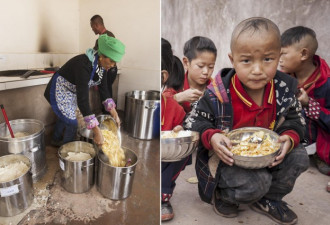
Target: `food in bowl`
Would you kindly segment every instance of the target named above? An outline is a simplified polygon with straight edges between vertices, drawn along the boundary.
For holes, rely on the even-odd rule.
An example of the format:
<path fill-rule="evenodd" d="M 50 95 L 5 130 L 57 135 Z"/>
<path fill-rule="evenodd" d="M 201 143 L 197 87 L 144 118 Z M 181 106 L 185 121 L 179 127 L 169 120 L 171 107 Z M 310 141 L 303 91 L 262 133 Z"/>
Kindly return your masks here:
<path fill-rule="evenodd" d="M 8 182 L 18 178 L 24 174 L 29 170 L 29 168 L 24 162 L 20 161 L 20 162 L 11 163 L 5 166 L 0 167 L 0 183 Z"/>
<path fill-rule="evenodd" d="M 191 136 L 191 132 L 189 131 L 181 131 L 177 132 L 171 131 L 167 131 L 169 132 L 162 132 L 161 138 L 163 139 L 170 138 L 178 138 L 187 137 Z"/>
<path fill-rule="evenodd" d="M 237 144 L 240 151 L 238 152 L 243 154 L 233 154 L 234 163 L 235 165 L 243 168 L 252 169 L 257 169 L 267 167 L 273 163 L 280 150 L 281 145 L 278 141 L 279 135 L 275 132 L 271 130 L 265 128 L 257 127 L 243 127 L 230 131 L 226 136 L 231 140 L 234 148 Z M 264 146 L 264 152 L 258 152 Z M 269 143 L 270 150 L 265 148 Z M 253 153 L 254 149 L 258 151 Z M 244 145 L 240 145 L 241 142 Z M 250 149 L 251 145 L 253 147 Z M 265 155 L 261 154 L 264 153 Z"/>
<path fill-rule="evenodd" d="M 233 145 L 231 149 L 232 153 L 236 155 L 254 157 L 259 156 L 263 156 L 268 155 L 276 151 L 280 148 L 280 143 L 279 143 L 275 141 L 271 138 L 269 133 L 265 133 L 264 131 L 257 131 L 247 136 L 245 136 L 240 140 L 234 140 L 236 139 L 231 140 Z"/>
<path fill-rule="evenodd" d="M 161 131 L 161 160 L 164 162 L 173 162 L 181 160 L 190 155 L 196 150 L 199 142 L 199 133 L 194 131 L 184 130 L 186 131 L 180 131 L 177 133 L 172 132 L 174 131 Z"/>
<path fill-rule="evenodd" d="M 101 123 L 101 125 L 103 125 L 105 129 L 106 129 L 113 132 L 116 136 L 117 134 L 117 129 L 118 131 L 117 125 L 113 119 L 111 118 L 108 118 L 104 119 Z"/>
<path fill-rule="evenodd" d="M 102 134 L 104 137 L 104 142 L 102 146 L 102 150 L 109 160 L 109 164 L 112 166 L 117 167 L 125 167 L 126 163 L 125 155 L 124 150 L 120 147 L 120 143 L 118 137 L 114 132 L 107 130 L 101 130 Z"/>

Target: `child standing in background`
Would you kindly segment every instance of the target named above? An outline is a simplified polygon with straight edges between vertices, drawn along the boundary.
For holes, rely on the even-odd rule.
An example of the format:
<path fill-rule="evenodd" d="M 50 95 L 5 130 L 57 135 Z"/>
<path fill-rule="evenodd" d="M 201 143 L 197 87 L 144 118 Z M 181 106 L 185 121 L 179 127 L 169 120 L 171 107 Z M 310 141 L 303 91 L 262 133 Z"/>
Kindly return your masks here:
<path fill-rule="evenodd" d="M 212 40 L 205 37 L 197 36 L 192 38 L 185 43 L 183 52 L 184 54 L 183 62 L 186 70 L 184 81 L 183 91 L 177 91 L 173 90 L 165 89 L 163 93 L 166 96 L 172 96 L 176 101 L 182 105 L 186 113 L 191 112 L 191 104 L 197 101 L 202 95 L 207 86 L 210 82 L 210 79 L 214 69 L 217 54 L 217 50 Z"/>
<path fill-rule="evenodd" d="M 164 90 L 162 94 L 162 130 L 171 130 L 178 131 L 178 127 L 174 127 L 182 123 L 185 113 L 191 111 L 191 103 L 197 101 L 203 93 L 212 75 L 217 54 L 217 50 L 214 44 L 210 39 L 203 37 L 194 37 L 186 42 L 184 48 L 184 56 L 183 61 L 187 71 L 184 76 L 184 69 L 180 60 L 175 56 L 173 54 L 170 43 L 164 39 L 162 39 L 162 85 L 164 85 Z M 175 182 L 180 173 L 184 169 L 186 165 L 190 165 L 192 161 L 190 155 L 186 158 L 177 162 L 162 162 L 162 205 L 161 209 L 162 213 L 162 221 L 171 220 L 174 216 L 173 209 L 169 201 L 172 196 L 175 185 Z M 182 86 L 184 87 L 184 91 L 182 91 Z M 182 102 L 182 106 L 178 104 Z"/>
<path fill-rule="evenodd" d="M 200 133 L 202 143 L 198 148 L 195 167 L 198 180 L 198 188 L 201 199 L 209 203 L 213 203 L 213 208 L 216 213 L 224 217 L 237 217 L 239 204 L 249 204 L 252 209 L 269 217 L 280 224 L 293 224 L 297 222 L 297 216 L 282 199 L 291 192 L 298 176 L 309 167 L 309 159 L 303 146 L 299 144 L 304 134 L 304 120 L 301 114 L 301 107 L 299 102 L 295 97 L 297 82 L 292 78 L 277 70 L 281 50 L 280 33 L 278 27 L 270 20 L 260 17 L 253 17 L 243 21 L 236 26 L 232 34 L 229 57 L 234 69 L 223 69 L 208 86 L 203 96 L 194 107 L 184 123 L 184 127 Z M 273 130 L 280 135 L 279 140 L 282 144 L 280 153 L 268 168 L 256 169 L 245 169 L 234 165 L 233 154 L 230 150 L 233 143 L 223 134 L 227 131 L 242 127 L 261 127 Z M 216 158 L 216 174 L 211 173 L 209 161 L 211 156 Z"/>
<path fill-rule="evenodd" d="M 161 67 L 162 65 L 161 78 L 162 86 L 166 87 L 168 91 L 176 92 L 182 89 L 184 78 L 184 68 L 179 58 L 173 55 L 170 43 L 166 40 L 162 38 L 162 47 L 161 51 L 162 55 L 162 60 Z M 166 221 L 171 220 L 174 216 L 173 208 L 170 203 L 170 199 L 172 196 L 175 185 L 175 181 L 180 173 L 185 167 L 189 160 L 189 157 L 177 162 L 161 162 L 162 179 L 161 188 L 162 193 L 161 198 L 161 207 L 162 221 Z M 174 100 L 172 96 L 166 96 L 162 93 L 161 106 L 161 131 L 171 130 L 178 131 L 183 129 L 181 125 L 185 115 L 183 107 Z"/>
<path fill-rule="evenodd" d="M 326 62 L 319 56 L 315 54 L 318 48 L 318 44 L 315 32 L 309 28 L 301 26 L 297 26 L 289 29 L 284 32 L 281 37 L 281 50 L 280 67 L 282 71 L 291 75 L 297 79 L 299 91 L 298 99 L 301 103 L 303 108 L 303 112 L 306 122 L 305 141 L 309 144 L 316 143 L 316 149 L 317 153 L 316 158 L 317 166 L 320 172 L 327 175 L 330 175 L 330 94 L 330 69 Z"/>

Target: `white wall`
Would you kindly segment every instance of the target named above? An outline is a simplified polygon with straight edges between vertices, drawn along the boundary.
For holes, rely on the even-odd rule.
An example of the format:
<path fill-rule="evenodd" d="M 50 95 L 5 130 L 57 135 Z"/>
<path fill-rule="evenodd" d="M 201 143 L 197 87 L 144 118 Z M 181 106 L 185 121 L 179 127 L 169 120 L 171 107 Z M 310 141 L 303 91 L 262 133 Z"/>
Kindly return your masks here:
<path fill-rule="evenodd" d="M 60 66 L 74 55 L 78 54 L 79 50 L 79 0 L 73 0 L 69 1 L 63 0 L 10 0 L 0 0 L 1 9 L 0 14 L 0 70 L 15 69 L 40 68 L 52 66 Z"/>
<path fill-rule="evenodd" d="M 97 38 L 94 34 L 90 27 L 90 19 L 93 15 L 98 14 L 102 16 L 106 28 L 114 33 L 114 35 L 126 45 L 126 53 L 122 61 L 119 65 L 121 72 L 119 79 L 118 108 L 124 110 L 125 93 L 134 90 L 160 90 L 160 0 L 123 0 L 119 1 L 111 0 L 98 0 L 92 1 L 84 0 L 80 0 L 80 34 L 81 38 L 80 47 L 81 51 L 93 46 Z"/>
<path fill-rule="evenodd" d="M 119 80 L 118 109 L 124 109 L 124 94 L 129 91 L 138 90 L 160 90 L 160 0 L 123 0 L 119 1 L 113 0 L 28 0 L 0 0 L 0 70 L 42 68 L 52 66 L 62 66 L 70 57 L 84 52 L 89 47 L 93 47 L 97 38 L 90 27 L 90 18 L 97 13 L 103 17 L 106 27 L 114 33 L 126 46 L 126 53 L 119 65 L 121 72 Z"/>

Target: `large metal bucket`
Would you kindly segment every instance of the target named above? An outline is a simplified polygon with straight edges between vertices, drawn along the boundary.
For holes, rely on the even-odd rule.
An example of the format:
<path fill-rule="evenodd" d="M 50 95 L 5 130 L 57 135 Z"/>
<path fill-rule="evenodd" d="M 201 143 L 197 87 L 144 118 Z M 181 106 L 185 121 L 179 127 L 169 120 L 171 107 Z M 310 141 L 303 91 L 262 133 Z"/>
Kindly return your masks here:
<path fill-rule="evenodd" d="M 91 189 L 94 184 L 94 168 L 95 158 L 96 152 L 92 144 L 86 142 L 78 141 L 70 142 L 61 146 L 58 152 L 60 159 L 59 161 L 61 170 L 61 184 L 64 189 L 69 192 L 74 193 L 82 193 L 86 192 Z M 66 159 L 68 152 L 84 152 L 90 154 L 92 158 L 88 160 L 82 161 L 70 161 Z"/>
<path fill-rule="evenodd" d="M 0 124 L 0 156 L 11 154 L 22 154 L 28 157 L 32 164 L 31 173 L 32 171 L 32 178 L 34 182 L 38 181 L 45 173 L 47 168 L 46 164 L 45 145 L 44 136 L 45 131 L 43 122 L 33 119 L 19 119 L 10 121 L 10 124 L 14 133 L 20 132 L 24 132 L 29 134 L 28 136 L 15 138 L 11 138 L 9 130 L 7 127 L 6 123 Z"/>
<path fill-rule="evenodd" d="M 102 151 L 98 151 L 98 169 L 97 184 L 97 188 L 100 193 L 107 198 L 114 200 L 119 200 L 127 198 L 130 195 L 132 188 L 136 166 L 138 161 L 137 156 L 134 152 L 126 148 L 122 148 L 124 149 L 126 158 L 131 158 L 131 165 L 127 167 L 114 167 L 108 164 L 108 159 L 106 155 Z"/>
<path fill-rule="evenodd" d="M 125 117 L 124 124 L 127 131 L 129 135 L 135 138 L 148 140 L 159 137 L 160 131 L 160 91 L 133 91 L 125 93 Z"/>
<path fill-rule="evenodd" d="M 11 181 L 0 183 L 0 215 L 5 217 L 12 216 L 16 215 L 22 212 L 32 204 L 33 200 L 33 188 L 32 175 L 30 171 L 31 167 L 30 160 L 26 156 L 18 154 L 19 155 L 10 154 L 12 155 L 8 155 L 0 157 L 0 167 L 3 167 L 9 164 L 22 161 L 30 168 L 26 173 L 15 179 Z"/>

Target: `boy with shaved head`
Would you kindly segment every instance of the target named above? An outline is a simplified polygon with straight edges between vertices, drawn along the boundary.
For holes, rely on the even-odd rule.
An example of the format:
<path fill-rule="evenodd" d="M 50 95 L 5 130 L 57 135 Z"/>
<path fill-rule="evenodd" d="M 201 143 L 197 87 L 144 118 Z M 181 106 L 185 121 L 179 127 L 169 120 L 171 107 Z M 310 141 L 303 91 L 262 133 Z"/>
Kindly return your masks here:
<path fill-rule="evenodd" d="M 315 32 L 309 28 L 301 26 L 297 26 L 289 29 L 284 32 L 281 37 L 281 43 L 282 47 L 280 61 L 280 67 L 282 71 L 291 75 L 297 79 L 300 92 L 297 99 L 301 102 L 306 123 L 305 141 L 309 144 L 316 143 L 317 156 L 316 154 L 315 156 L 318 168 L 323 174 L 330 175 L 330 97 L 330 70 L 328 65 L 322 58 L 315 54 L 318 47 L 318 44 Z"/>
<path fill-rule="evenodd" d="M 218 214 L 225 217 L 237 217 L 239 204 L 249 204 L 252 209 L 268 216 L 279 224 L 293 224 L 297 222 L 297 216 L 282 199 L 286 195 L 292 191 L 295 181 L 300 174 L 308 168 L 309 160 L 306 151 L 303 146 L 299 144 L 304 135 L 304 120 L 301 114 L 301 106 L 295 95 L 297 88 L 297 83 L 295 79 L 277 70 L 281 50 L 280 33 L 278 27 L 271 21 L 265 18 L 253 17 L 243 21 L 236 26 L 231 37 L 231 52 L 229 56 L 233 68 L 223 69 L 215 77 L 184 123 L 185 128 L 200 132 L 201 143 L 198 149 L 196 161 L 196 172 L 198 179 L 198 188 L 201 199 L 213 204 L 214 211 Z M 258 169 L 246 169 L 236 166 L 231 152 L 232 142 L 224 135 L 227 131 L 244 127 L 263 127 L 274 131 L 280 135 L 278 140 L 281 144 L 281 150 L 269 167 Z"/>

